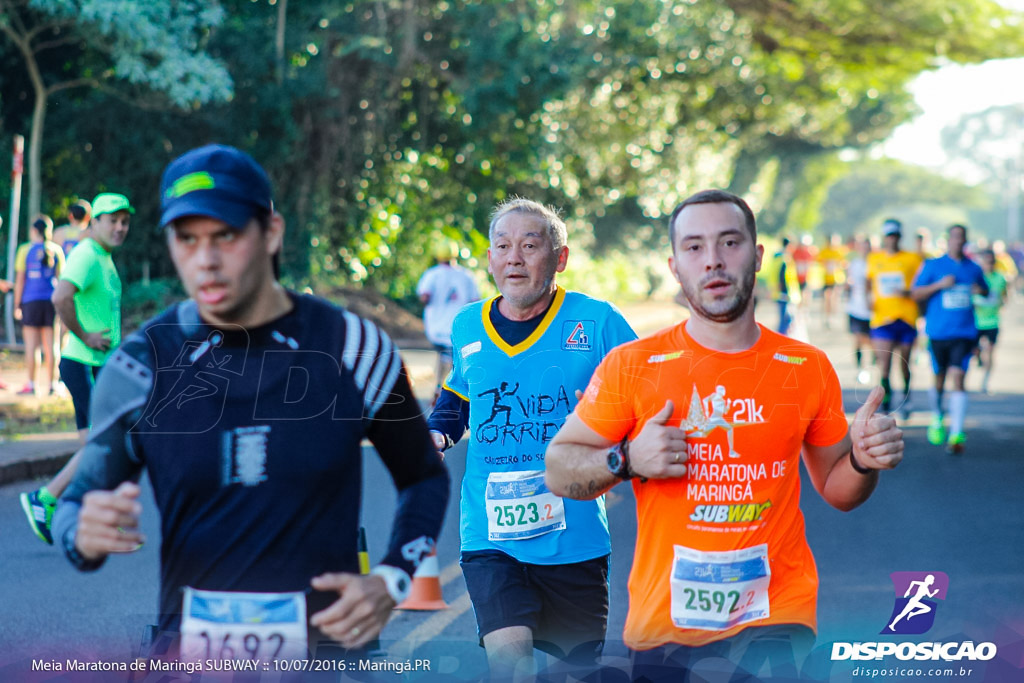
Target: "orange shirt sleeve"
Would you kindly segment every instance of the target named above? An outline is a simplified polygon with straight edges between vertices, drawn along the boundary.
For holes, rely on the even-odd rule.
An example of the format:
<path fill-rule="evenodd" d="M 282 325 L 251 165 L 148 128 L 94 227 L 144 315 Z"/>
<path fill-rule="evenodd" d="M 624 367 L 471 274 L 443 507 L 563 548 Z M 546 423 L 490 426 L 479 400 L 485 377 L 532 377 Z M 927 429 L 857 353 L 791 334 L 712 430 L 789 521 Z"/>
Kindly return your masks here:
<path fill-rule="evenodd" d="M 818 411 L 810 421 L 804 439 L 806 443 L 818 446 L 830 446 L 841 441 L 848 431 L 848 423 L 843 409 L 842 390 L 836 371 L 827 358 L 823 353 L 818 352 L 817 360 L 821 375 L 821 390 Z"/>
<path fill-rule="evenodd" d="M 593 374 L 585 392 L 575 410 L 576 415 L 589 427 L 604 438 L 614 442 L 621 441 L 633 428 L 637 420 L 629 388 L 629 379 L 623 371 L 623 367 L 629 356 L 617 349 L 606 356 Z"/>

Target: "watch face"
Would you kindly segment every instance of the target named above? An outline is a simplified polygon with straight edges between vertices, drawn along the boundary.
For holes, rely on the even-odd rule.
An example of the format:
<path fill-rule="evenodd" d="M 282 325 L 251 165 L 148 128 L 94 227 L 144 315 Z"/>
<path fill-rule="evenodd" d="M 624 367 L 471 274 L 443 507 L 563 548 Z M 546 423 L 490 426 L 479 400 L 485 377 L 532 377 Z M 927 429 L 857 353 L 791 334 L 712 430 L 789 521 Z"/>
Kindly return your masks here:
<path fill-rule="evenodd" d="M 613 448 L 608 452 L 607 461 L 607 465 L 610 472 L 618 476 L 622 470 L 623 464 L 623 458 L 621 453 L 618 448 Z"/>

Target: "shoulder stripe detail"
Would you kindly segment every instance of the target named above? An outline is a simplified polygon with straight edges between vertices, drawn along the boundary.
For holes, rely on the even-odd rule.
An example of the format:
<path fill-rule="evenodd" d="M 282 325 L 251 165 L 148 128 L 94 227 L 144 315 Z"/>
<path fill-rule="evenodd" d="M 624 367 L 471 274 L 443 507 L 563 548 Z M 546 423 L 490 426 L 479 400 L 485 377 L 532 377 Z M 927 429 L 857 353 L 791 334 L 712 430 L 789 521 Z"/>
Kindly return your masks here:
<path fill-rule="evenodd" d="M 343 364 L 352 373 L 357 389 L 363 393 L 363 404 L 368 416 L 372 418 L 389 397 L 401 370 L 402 364 L 393 343 L 388 336 L 375 325 L 345 310 L 346 340 L 343 355 Z"/>
<path fill-rule="evenodd" d="M 378 410 L 388 402 L 402 367 L 402 362 L 396 350 L 389 342 L 388 346 L 391 350 L 384 357 L 383 353 L 377 369 L 374 373 L 371 384 L 368 388 L 365 403 L 370 418 L 374 417 Z"/>
<path fill-rule="evenodd" d="M 343 315 L 345 322 L 345 344 L 342 356 L 342 363 L 349 371 L 353 371 L 355 363 L 358 357 L 358 352 L 361 345 L 362 330 L 360 319 L 352 313 L 345 311 Z"/>
<path fill-rule="evenodd" d="M 380 337 L 377 328 L 365 320 L 361 320 L 363 341 L 354 369 L 357 384 L 362 391 L 366 390 L 370 375 L 377 361 L 380 347 Z"/>

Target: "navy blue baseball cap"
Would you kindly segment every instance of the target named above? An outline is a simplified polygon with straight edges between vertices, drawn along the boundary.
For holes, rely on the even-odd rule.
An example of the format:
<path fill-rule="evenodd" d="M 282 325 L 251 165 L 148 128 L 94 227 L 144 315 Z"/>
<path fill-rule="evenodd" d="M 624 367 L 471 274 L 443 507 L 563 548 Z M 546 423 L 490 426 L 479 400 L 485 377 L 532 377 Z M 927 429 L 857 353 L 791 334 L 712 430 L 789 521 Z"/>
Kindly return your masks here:
<path fill-rule="evenodd" d="M 273 211 L 271 183 L 264 169 L 249 155 L 233 147 L 212 144 L 191 150 L 170 163 L 165 170 L 161 182 L 161 212 L 160 226 L 165 227 L 177 219 L 188 216 L 204 216 L 218 219 L 239 230 L 243 230 L 253 217 Z"/>

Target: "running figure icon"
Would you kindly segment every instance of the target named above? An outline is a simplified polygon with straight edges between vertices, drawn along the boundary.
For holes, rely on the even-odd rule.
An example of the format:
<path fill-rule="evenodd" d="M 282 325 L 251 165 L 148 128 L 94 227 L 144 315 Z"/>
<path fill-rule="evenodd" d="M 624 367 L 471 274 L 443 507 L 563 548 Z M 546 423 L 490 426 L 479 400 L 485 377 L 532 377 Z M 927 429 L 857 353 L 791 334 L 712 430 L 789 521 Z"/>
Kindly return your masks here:
<path fill-rule="evenodd" d="M 734 401 L 725 397 L 726 388 L 718 384 L 714 393 L 704 398 L 704 403 L 709 404 L 711 408 L 705 433 L 712 431 L 716 427 L 720 427 L 726 431 L 729 450 L 729 457 L 736 458 L 741 456 L 734 448 L 734 441 L 733 424 L 726 419 L 726 414 Z"/>
<path fill-rule="evenodd" d="M 478 396 L 483 396 L 488 394 L 492 394 L 494 403 L 491 409 L 492 411 L 491 416 L 481 424 L 481 427 L 494 422 L 499 413 L 504 413 L 505 421 L 505 425 L 509 425 L 512 408 L 501 401 L 503 398 L 513 396 L 519 389 L 518 381 L 513 388 L 509 390 L 508 383 L 503 381 L 499 388 L 493 388 L 479 393 Z"/>
<path fill-rule="evenodd" d="M 900 613 L 890 624 L 888 630 L 895 632 L 895 625 L 904 617 L 909 621 L 912 617 L 931 612 L 933 608 L 921 600 L 926 597 L 934 597 L 939 591 L 939 587 L 932 591 L 928 590 L 935 583 L 935 576 L 929 573 L 923 581 L 912 581 L 908 587 L 903 597 L 910 599 Z M 911 593 L 916 589 L 916 593 L 911 597 Z"/>

